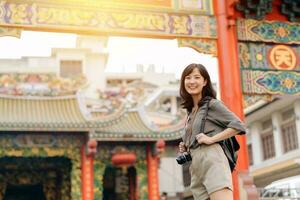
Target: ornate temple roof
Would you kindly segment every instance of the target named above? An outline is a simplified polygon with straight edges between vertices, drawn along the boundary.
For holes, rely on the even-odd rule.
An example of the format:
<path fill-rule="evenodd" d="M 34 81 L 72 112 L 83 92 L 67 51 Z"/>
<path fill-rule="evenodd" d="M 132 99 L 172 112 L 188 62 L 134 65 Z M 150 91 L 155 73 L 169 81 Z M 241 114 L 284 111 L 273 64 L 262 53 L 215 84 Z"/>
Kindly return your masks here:
<path fill-rule="evenodd" d="M 39 97 L 37 98 L 33 97 L 29 97 L 7 96 L 2 95 L 0 98 L 0 130 L 50 130 L 73 131 L 71 130 L 82 131 L 89 130 L 89 128 L 97 128 L 101 126 L 107 126 L 109 121 L 111 123 L 117 119 L 115 118 L 105 118 L 98 122 L 87 120 L 80 108 L 77 98 L 74 96 L 56 97 L 46 98 Z"/>
<path fill-rule="evenodd" d="M 157 128 L 154 124 L 148 124 L 145 118 L 141 118 L 141 113 L 137 110 L 127 112 L 119 118 L 118 123 L 113 123 L 109 126 L 102 127 L 95 130 L 95 132 L 91 134 L 91 138 L 101 138 L 102 141 L 110 140 L 133 141 L 151 141 L 159 139 L 170 140 L 174 140 L 180 138 L 182 134 L 183 123 L 179 124 L 168 129 L 161 130 Z"/>
<path fill-rule="evenodd" d="M 93 117 L 89 111 L 80 102 L 80 98 L 75 96 L 53 97 L 32 97 L 0 95 L 0 130 L 5 131 L 77 131 L 75 132 L 86 131 L 91 133 L 91 137 L 96 139 L 109 141 L 113 140 L 126 141 L 152 141 L 159 139 L 172 140 L 180 138 L 183 125 L 182 123 L 168 128 L 161 131 L 153 124 L 149 123 L 146 119 L 145 113 L 137 109 L 132 109 L 122 108 L 110 115 L 99 118 Z"/>
<path fill-rule="evenodd" d="M 180 138 L 182 129 L 184 124 L 182 120 L 183 116 L 179 115 L 173 115 L 171 120 L 161 125 L 151 121 L 150 113 L 157 113 L 159 119 L 166 115 L 170 115 L 169 107 L 164 107 L 164 102 L 160 102 L 159 99 L 164 93 L 162 88 L 159 89 L 150 84 L 144 83 L 140 81 L 134 82 L 125 87 L 120 86 L 101 91 L 97 91 L 95 98 L 89 99 L 85 94 L 85 89 L 86 81 L 85 77 L 65 78 L 59 77 L 54 74 L 22 73 L 10 73 L 6 74 L 0 74 L 0 131 L 52 131 L 57 132 L 61 131 L 66 132 L 89 132 L 91 137 L 99 140 L 142 141 L 153 141 L 159 139 L 172 140 Z M 147 105 L 145 99 L 149 100 Z M 151 112 L 147 112 L 150 108 Z"/>

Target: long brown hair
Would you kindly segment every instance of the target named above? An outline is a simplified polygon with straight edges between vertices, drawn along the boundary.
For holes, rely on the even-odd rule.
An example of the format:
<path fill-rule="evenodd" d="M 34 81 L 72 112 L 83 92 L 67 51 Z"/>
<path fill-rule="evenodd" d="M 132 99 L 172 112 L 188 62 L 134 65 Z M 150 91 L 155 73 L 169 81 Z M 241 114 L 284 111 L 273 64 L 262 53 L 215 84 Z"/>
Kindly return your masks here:
<path fill-rule="evenodd" d="M 187 109 L 188 112 L 192 112 L 191 111 L 194 105 L 193 104 L 193 100 L 191 95 L 186 91 L 184 81 L 185 83 L 185 77 L 192 73 L 192 71 L 196 68 L 198 69 L 202 77 L 206 80 L 206 84 L 203 88 L 202 93 L 202 100 L 204 99 L 211 98 L 216 99 L 216 93 L 212 85 L 210 77 L 206 69 L 202 64 L 197 64 L 193 63 L 189 65 L 183 70 L 181 77 L 180 86 L 180 95 L 182 99 L 182 103 L 181 104 L 184 109 Z M 201 99 L 199 103 L 200 105 L 201 101 Z"/>

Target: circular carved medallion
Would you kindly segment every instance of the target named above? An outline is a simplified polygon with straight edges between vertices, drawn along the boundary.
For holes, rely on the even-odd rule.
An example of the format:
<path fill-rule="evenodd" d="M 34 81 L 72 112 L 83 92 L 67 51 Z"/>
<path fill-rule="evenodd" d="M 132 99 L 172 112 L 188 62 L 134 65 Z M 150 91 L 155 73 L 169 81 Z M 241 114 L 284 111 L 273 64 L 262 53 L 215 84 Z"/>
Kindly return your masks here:
<path fill-rule="evenodd" d="M 269 53 L 268 60 L 273 67 L 280 70 L 291 70 L 295 68 L 297 64 L 297 55 L 295 51 L 291 47 L 283 45 L 277 45 L 270 49 Z"/>

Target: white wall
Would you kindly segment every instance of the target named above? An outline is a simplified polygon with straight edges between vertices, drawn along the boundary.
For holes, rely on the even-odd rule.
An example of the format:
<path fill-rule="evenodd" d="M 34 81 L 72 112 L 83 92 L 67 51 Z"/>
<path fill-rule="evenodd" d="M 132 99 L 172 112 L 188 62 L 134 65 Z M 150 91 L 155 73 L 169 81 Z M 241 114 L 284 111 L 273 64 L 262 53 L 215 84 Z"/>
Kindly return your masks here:
<path fill-rule="evenodd" d="M 184 188 L 183 185 L 182 170 L 182 166 L 177 164 L 175 157 L 163 157 L 160 159 L 159 176 L 159 184 L 160 192 L 167 192 L 169 197 L 170 196 L 175 196 L 175 194 L 179 192 L 183 192 Z"/>
<path fill-rule="evenodd" d="M 16 73 L 32 73 L 41 73 L 45 72 L 47 73 L 56 72 L 57 66 L 58 68 L 55 58 L 51 57 L 24 57 L 26 58 L 18 59 L 1 59 L 0 64 L 0 73 L 11 73 L 9 72 Z"/>
<path fill-rule="evenodd" d="M 104 73 L 107 57 L 107 56 L 99 54 L 93 54 L 91 55 L 87 55 L 86 60 L 85 66 L 86 72 L 85 72 L 88 79 L 90 83 L 90 86 L 95 89 L 97 88 L 101 88 L 101 89 L 105 88 L 106 85 L 104 84 L 106 83 L 105 78 L 105 73 Z"/>

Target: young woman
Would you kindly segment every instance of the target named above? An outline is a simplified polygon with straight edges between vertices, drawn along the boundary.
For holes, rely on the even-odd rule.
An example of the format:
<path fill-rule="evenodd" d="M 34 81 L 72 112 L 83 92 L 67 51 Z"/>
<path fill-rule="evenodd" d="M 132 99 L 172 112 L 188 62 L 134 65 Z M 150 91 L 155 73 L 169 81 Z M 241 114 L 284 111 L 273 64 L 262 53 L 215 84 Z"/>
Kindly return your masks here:
<path fill-rule="evenodd" d="M 195 200 L 233 200 L 232 185 L 232 181 L 230 167 L 227 159 L 222 148 L 218 142 L 231 137 L 237 134 L 245 134 L 245 128 L 240 119 L 232 112 L 220 101 L 216 99 L 216 93 L 213 89 L 209 74 L 204 66 L 200 64 L 189 64 L 184 70 L 181 77 L 180 90 L 180 95 L 183 101 L 182 104 L 183 108 L 187 110 L 188 118 L 183 137 L 183 141 L 179 145 L 179 151 L 182 153 L 189 151 L 192 157 L 192 162 L 190 167 L 191 179 L 191 190 Z M 209 105 L 208 112 L 203 133 L 200 133 L 201 121 L 206 110 L 206 102 L 209 98 Z"/>

